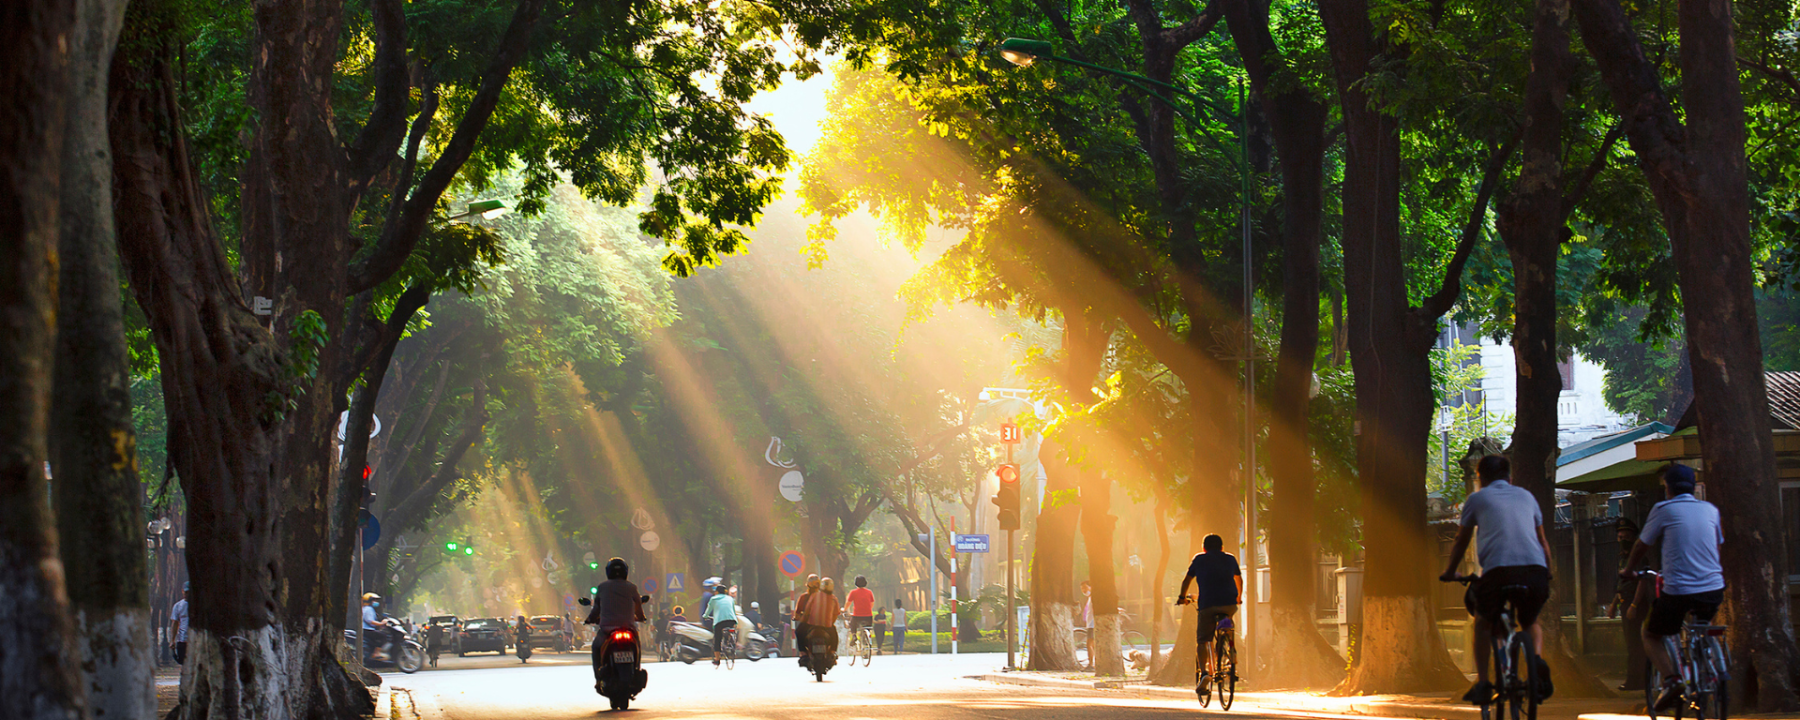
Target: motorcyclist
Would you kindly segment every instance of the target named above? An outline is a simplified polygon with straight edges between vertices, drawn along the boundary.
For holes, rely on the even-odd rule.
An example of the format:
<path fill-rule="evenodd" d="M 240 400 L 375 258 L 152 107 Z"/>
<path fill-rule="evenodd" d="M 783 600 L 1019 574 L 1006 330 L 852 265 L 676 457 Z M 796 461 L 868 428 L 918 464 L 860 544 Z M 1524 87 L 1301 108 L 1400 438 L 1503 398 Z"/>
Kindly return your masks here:
<path fill-rule="evenodd" d="M 524 615 L 518 615 L 516 622 L 516 654 L 524 664 L 532 656 L 532 642 L 531 635 L 534 629 Z"/>
<path fill-rule="evenodd" d="M 368 660 L 376 662 L 387 662 L 392 661 L 387 651 L 397 638 L 391 623 L 379 609 L 382 598 L 378 594 L 370 592 L 363 595 L 362 619 L 365 645 L 369 645 L 364 654 Z"/>
<path fill-rule="evenodd" d="M 819 594 L 821 586 L 821 578 L 816 574 L 810 574 L 807 579 L 805 586 L 807 590 L 794 603 L 791 618 L 795 630 L 794 635 L 796 650 L 800 667 L 809 667 L 809 656 L 805 647 L 809 633 L 809 627 L 807 623 L 806 608 L 815 595 Z"/>
<path fill-rule="evenodd" d="M 613 557 L 605 565 L 606 580 L 597 586 L 591 609 L 584 623 L 597 626 L 597 631 L 591 647 L 591 656 L 596 678 L 596 691 L 600 690 L 598 679 L 602 663 L 603 647 L 613 630 L 620 628 L 634 628 L 636 623 L 646 620 L 637 586 L 628 580 L 629 566 L 622 558 Z"/>
<path fill-rule="evenodd" d="M 811 667 L 810 660 L 811 647 L 815 644 L 827 645 L 836 648 L 838 641 L 835 625 L 840 615 L 841 606 L 835 595 L 835 584 L 831 578 L 822 578 L 817 593 L 809 593 L 810 598 L 799 612 L 803 615 L 806 631 L 797 634 L 801 649 L 801 657 L 807 660 L 807 667 Z"/>

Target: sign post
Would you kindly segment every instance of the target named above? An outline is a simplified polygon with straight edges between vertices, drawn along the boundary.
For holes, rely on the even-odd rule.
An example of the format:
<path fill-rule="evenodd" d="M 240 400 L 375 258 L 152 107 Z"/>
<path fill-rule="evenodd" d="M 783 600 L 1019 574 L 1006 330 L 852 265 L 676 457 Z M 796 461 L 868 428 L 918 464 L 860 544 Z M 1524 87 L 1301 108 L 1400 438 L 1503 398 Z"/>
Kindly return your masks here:
<path fill-rule="evenodd" d="M 1006 529 L 1006 583 L 1007 601 L 1005 637 L 1007 648 L 1007 670 L 1016 670 L 1016 609 L 1014 575 L 1014 555 L 1015 541 L 1013 529 Z M 1011 466 L 1014 462 L 1014 447 L 1021 439 L 1020 430 L 1016 423 L 1006 422 L 1001 425 L 1001 439 L 1005 449 L 1005 463 Z"/>

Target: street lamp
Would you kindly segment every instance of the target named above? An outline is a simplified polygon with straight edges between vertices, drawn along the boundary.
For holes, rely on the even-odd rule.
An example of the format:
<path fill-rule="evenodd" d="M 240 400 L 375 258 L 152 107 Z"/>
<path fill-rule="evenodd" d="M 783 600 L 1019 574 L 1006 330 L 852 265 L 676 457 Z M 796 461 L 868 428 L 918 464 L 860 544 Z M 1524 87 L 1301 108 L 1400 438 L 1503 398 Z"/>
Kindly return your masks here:
<path fill-rule="evenodd" d="M 445 219 L 452 220 L 461 219 L 479 215 L 484 219 L 493 219 L 509 211 L 503 200 L 494 199 L 471 202 L 464 213 L 450 216 Z"/>
<path fill-rule="evenodd" d="M 1241 79 L 1239 83 L 1239 111 L 1236 115 L 1239 139 L 1240 193 L 1240 219 L 1242 238 L 1242 269 L 1244 321 L 1242 355 L 1224 358 L 1243 362 L 1244 393 L 1243 462 L 1241 478 L 1244 483 L 1244 533 L 1246 574 L 1250 579 L 1246 601 L 1251 607 L 1243 622 L 1244 641 L 1242 647 L 1247 666 L 1256 667 L 1254 636 L 1257 595 L 1257 538 L 1254 362 L 1257 358 L 1253 332 L 1253 277 L 1249 198 L 1250 186 L 1246 115 L 1243 111 L 1246 101 Z M 1041 58 L 1064 63 L 1119 78 L 1160 102 L 1199 131 L 1222 153 L 1229 154 L 1200 121 L 1175 103 L 1171 95 L 1180 95 L 1218 116 L 1232 116 L 1202 96 L 1175 85 L 1128 72 L 1057 55 L 1049 42 L 1022 38 L 1008 38 L 999 45 L 1002 57 L 1016 66 L 1029 67 Z"/>

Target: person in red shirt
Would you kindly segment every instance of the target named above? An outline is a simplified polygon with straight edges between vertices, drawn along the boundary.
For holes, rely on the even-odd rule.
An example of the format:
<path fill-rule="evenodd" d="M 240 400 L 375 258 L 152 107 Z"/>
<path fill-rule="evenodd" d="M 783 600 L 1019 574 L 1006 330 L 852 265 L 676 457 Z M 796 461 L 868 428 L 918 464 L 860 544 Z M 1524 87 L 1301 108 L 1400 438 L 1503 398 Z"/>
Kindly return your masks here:
<path fill-rule="evenodd" d="M 844 612 L 850 617 L 849 632 L 854 633 L 862 627 L 874 627 L 874 609 L 875 599 L 872 591 L 868 589 L 866 577 L 862 576 L 857 576 L 854 581 L 856 588 L 847 594 Z"/>

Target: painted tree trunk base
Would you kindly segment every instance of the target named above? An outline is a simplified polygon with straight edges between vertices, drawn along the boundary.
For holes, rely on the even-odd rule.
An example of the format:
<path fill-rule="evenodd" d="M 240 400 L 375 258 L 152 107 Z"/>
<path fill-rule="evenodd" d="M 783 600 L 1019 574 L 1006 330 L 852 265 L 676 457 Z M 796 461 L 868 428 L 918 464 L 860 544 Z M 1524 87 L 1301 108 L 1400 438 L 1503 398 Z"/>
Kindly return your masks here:
<path fill-rule="evenodd" d="M 168 720 L 299 720 L 362 718 L 375 710 L 372 696 L 337 661 L 329 643 L 318 643 L 320 652 L 305 652 L 314 639 L 273 625 L 222 638 L 199 628 L 190 629 L 187 664 L 183 672 L 181 695 L 177 707 L 167 716 Z M 297 681 L 317 672 L 311 689 Z M 310 669 L 307 658 L 319 659 Z"/>
<path fill-rule="evenodd" d="M 1463 689 L 1468 683 L 1462 673 L 1454 666 L 1435 621 L 1435 614 L 1427 597 L 1371 597 L 1364 599 L 1362 632 L 1357 664 L 1333 691 L 1333 695 L 1342 696 L 1453 691 Z"/>
<path fill-rule="evenodd" d="M 121 608 L 108 616 L 90 617 L 86 611 L 75 612 L 76 629 L 81 652 L 83 676 L 91 716 L 97 720 L 138 720 L 154 717 L 157 709 L 154 677 L 156 654 L 151 637 L 151 619 L 147 608 Z"/>
<path fill-rule="evenodd" d="M 1095 615 L 1095 626 L 1091 634 L 1093 646 L 1089 657 L 1097 676 L 1122 676 L 1126 673 L 1120 639 L 1120 630 L 1119 615 L 1115 614 Z"/>
<path fill-rule="evenodd" d="M 1269 641 L 1262 654 L 1268 661 L 1266 670 L 1253 679 L 1256 689 L 1295 688 L 1328 688 L 1337 686 L 1346 677 L 1346 664 L 1315 626 L 1311 609 L 1276 603 L 1273 607 Z"/>
<path fill-rule="evenodd" d="M 1073 630 L 1074 606 L 1066 603 L 1047 602 L 1033 608 L 1031 615 L 1031 625 L 1028 670 L 1075 671 L 1081 669 L 1075 658 Z"/>
<path fill-rule="evenodd" d="M 1543 629 L 1545 647 L 1540 651 L 1550 667 L 1556 698 L 1614 698 L 1616 694 L 1599 679 L 1599 673 L 1573 652 L 1568 643 L 1568 636 L 1562 632 L 1563 626 L 1560 620 L 1545 616 L 1540 619 L 1540 624 Z"/>
<path fill-rule="evenodd" d="M 1194 624 L 1197 618 L 1194 612 L 1182 612 L 1180 622 L 1173 639 L 1173 650 L 1157 667 L 1153 667 L 1149 675 L 1149 681 L 1154 685 L 1176 687 L 1193 687 L 1196 680 L 1197 649 Z"/>

